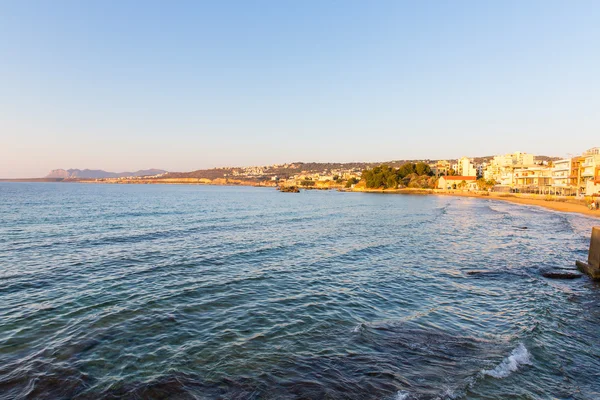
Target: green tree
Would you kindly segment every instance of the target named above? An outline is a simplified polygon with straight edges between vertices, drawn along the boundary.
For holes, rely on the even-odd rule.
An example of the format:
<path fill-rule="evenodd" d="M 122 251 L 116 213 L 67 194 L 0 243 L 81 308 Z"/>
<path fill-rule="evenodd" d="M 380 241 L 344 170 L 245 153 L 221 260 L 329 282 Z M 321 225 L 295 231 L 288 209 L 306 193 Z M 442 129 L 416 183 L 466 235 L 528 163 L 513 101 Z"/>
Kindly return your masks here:
<path fill-rule="evenodd" d="M 386 177 L 385 187 L 388 188 L 396 189 L 398 185 L 398 180 L 396 175 L 395 174 L 391 174 Z"/>
<path fill-rule="evenodd" d="M 346 183 L 345 187 L 348 188 L 349 188 L 353 185 L 358 183 L 359 181 L 359 179 L 355 177 L 351 177 Z"/>
<path fill-rule="evenodd" d="M 415 172 L 420 176 L 424 175 L 431 176 L 433 175 L 432 171 L 429 165 L 425 163 L 421 162 L 420 162 L 415 165 Z"/>
<path fill-rule="evenodd" d="M 401 166 L 400 166 L 398 170 L 398 174 L 400 178 L 404 178 L 407 176 L 416 172 L 416 167 L 414 163 L 406 163 Z"/>
<path fill-rule="evenodd" d="M 486 180 L 483 178 L 479 178 L 481 179 L 477 179 L 476 183 L 479 190 L 487 190 L 491 188 L 496 185 L 496 181 L 492 180 Z"/>
<path fill-rule="evenodd" d="M 365 182 L 367 188 L 396 188 L 398 184 L 399 180 L 399 175 L 397 170 L 387 165 L 382 165 L 370 169 L 364 170 L 362 176 Z"/>

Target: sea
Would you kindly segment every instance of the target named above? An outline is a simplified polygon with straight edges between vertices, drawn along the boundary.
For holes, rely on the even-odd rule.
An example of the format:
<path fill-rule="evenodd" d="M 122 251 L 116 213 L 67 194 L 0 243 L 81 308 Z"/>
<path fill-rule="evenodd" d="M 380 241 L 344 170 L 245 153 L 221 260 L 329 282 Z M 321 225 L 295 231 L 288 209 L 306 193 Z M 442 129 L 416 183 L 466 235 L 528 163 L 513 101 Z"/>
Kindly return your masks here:
<path fill-rule="evenodd" d="M 591 229 L 599 219 L 481 198 L 316 191 L 281 193 L 272 188 L 177 185 L 123 185 L 64 183 L 0 183 L 0 399 L 600 399 L 600 286 L 586 276 L 571 280 L 553 280 L 541 276 L 545 270 L 576 271 L 575 260 L 586 260 Z"/>

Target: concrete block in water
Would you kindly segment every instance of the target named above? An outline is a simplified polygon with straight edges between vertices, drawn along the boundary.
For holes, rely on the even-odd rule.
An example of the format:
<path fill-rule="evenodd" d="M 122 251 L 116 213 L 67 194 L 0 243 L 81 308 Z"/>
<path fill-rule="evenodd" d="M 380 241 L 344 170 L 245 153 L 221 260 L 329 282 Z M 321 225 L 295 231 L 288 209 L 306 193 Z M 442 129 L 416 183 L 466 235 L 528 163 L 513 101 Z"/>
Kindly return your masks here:
<path fill-rule="evenodd" d="M 578 266 L 579 270 L 589 275 L 594 279 L 600 279 L 600 227 L 593 227 L 590 242 L 590 246 L 588 254 L 588 258 L 587 263 L 580 261 L 576 261 L 576 265 Z"/>

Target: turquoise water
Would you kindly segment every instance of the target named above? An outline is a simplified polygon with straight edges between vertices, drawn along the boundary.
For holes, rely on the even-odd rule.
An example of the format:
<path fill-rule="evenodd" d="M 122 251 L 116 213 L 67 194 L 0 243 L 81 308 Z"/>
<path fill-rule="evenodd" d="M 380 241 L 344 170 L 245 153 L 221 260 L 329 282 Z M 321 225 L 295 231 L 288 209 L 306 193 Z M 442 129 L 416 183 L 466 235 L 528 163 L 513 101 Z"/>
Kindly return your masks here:
<path fill-rule="evenodd" d="M 32 183 L 0 183 L 0 398 L 93 398 L 359 399 L 442 399 L 543 398 L 583 399 L 600 398 L 600 286 L 585 278 L 569 281 L 547 280 L 539 272 L 548 268 L 574 269 L 574 259 L 585 259 L 593 219 L 489 200 L 447 197 L 367 194 L 314 191 L 286 195 L 267 188 L 147 185 L 103 185 Z"/>

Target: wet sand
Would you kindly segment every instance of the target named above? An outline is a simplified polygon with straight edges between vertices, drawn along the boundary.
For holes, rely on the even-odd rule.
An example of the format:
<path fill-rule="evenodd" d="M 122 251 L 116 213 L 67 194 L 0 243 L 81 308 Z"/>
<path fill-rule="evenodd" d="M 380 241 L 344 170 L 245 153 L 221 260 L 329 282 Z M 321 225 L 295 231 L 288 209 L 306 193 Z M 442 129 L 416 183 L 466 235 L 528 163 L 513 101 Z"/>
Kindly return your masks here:
<path fill-rule="evenodd" d="M 593 217 L 600 218 L 600 210 L 591 210 L 584 204 L 575 203 L 576 200 L 566 201 L 550 201 L 544 199 L 518 196 L 510 196 L 494 194 L 490 194 L 489 196 L 472 193 L 463 194 L 455 193 L 432 193 L 434 194 L 469 197 L 475 197 L 493 200 L 505 201 L 524 205 L 539 206 L 556 211 L 574 213 L 578 213 Z"/>
<path fill-rule="evenodd" d="M 412 194 L 437 195 L 463 197 L 469 197 L 511 202 L 517 204 L 542 207 L 556 211 L 562 212 L 577 213 L 592 217 L 600 218 L 600 210 L 590 210 L 583 200 L 567 199 L 560 201 L 544 199 L 542 194 L 538 199 L 537 195 L 496 193 L 474 192 L 450 191 L 446 191 L 422 189 L 375 190 L 363 189 L 361 190 L 353 190 L 360 192 L 385 193 Z"/>

